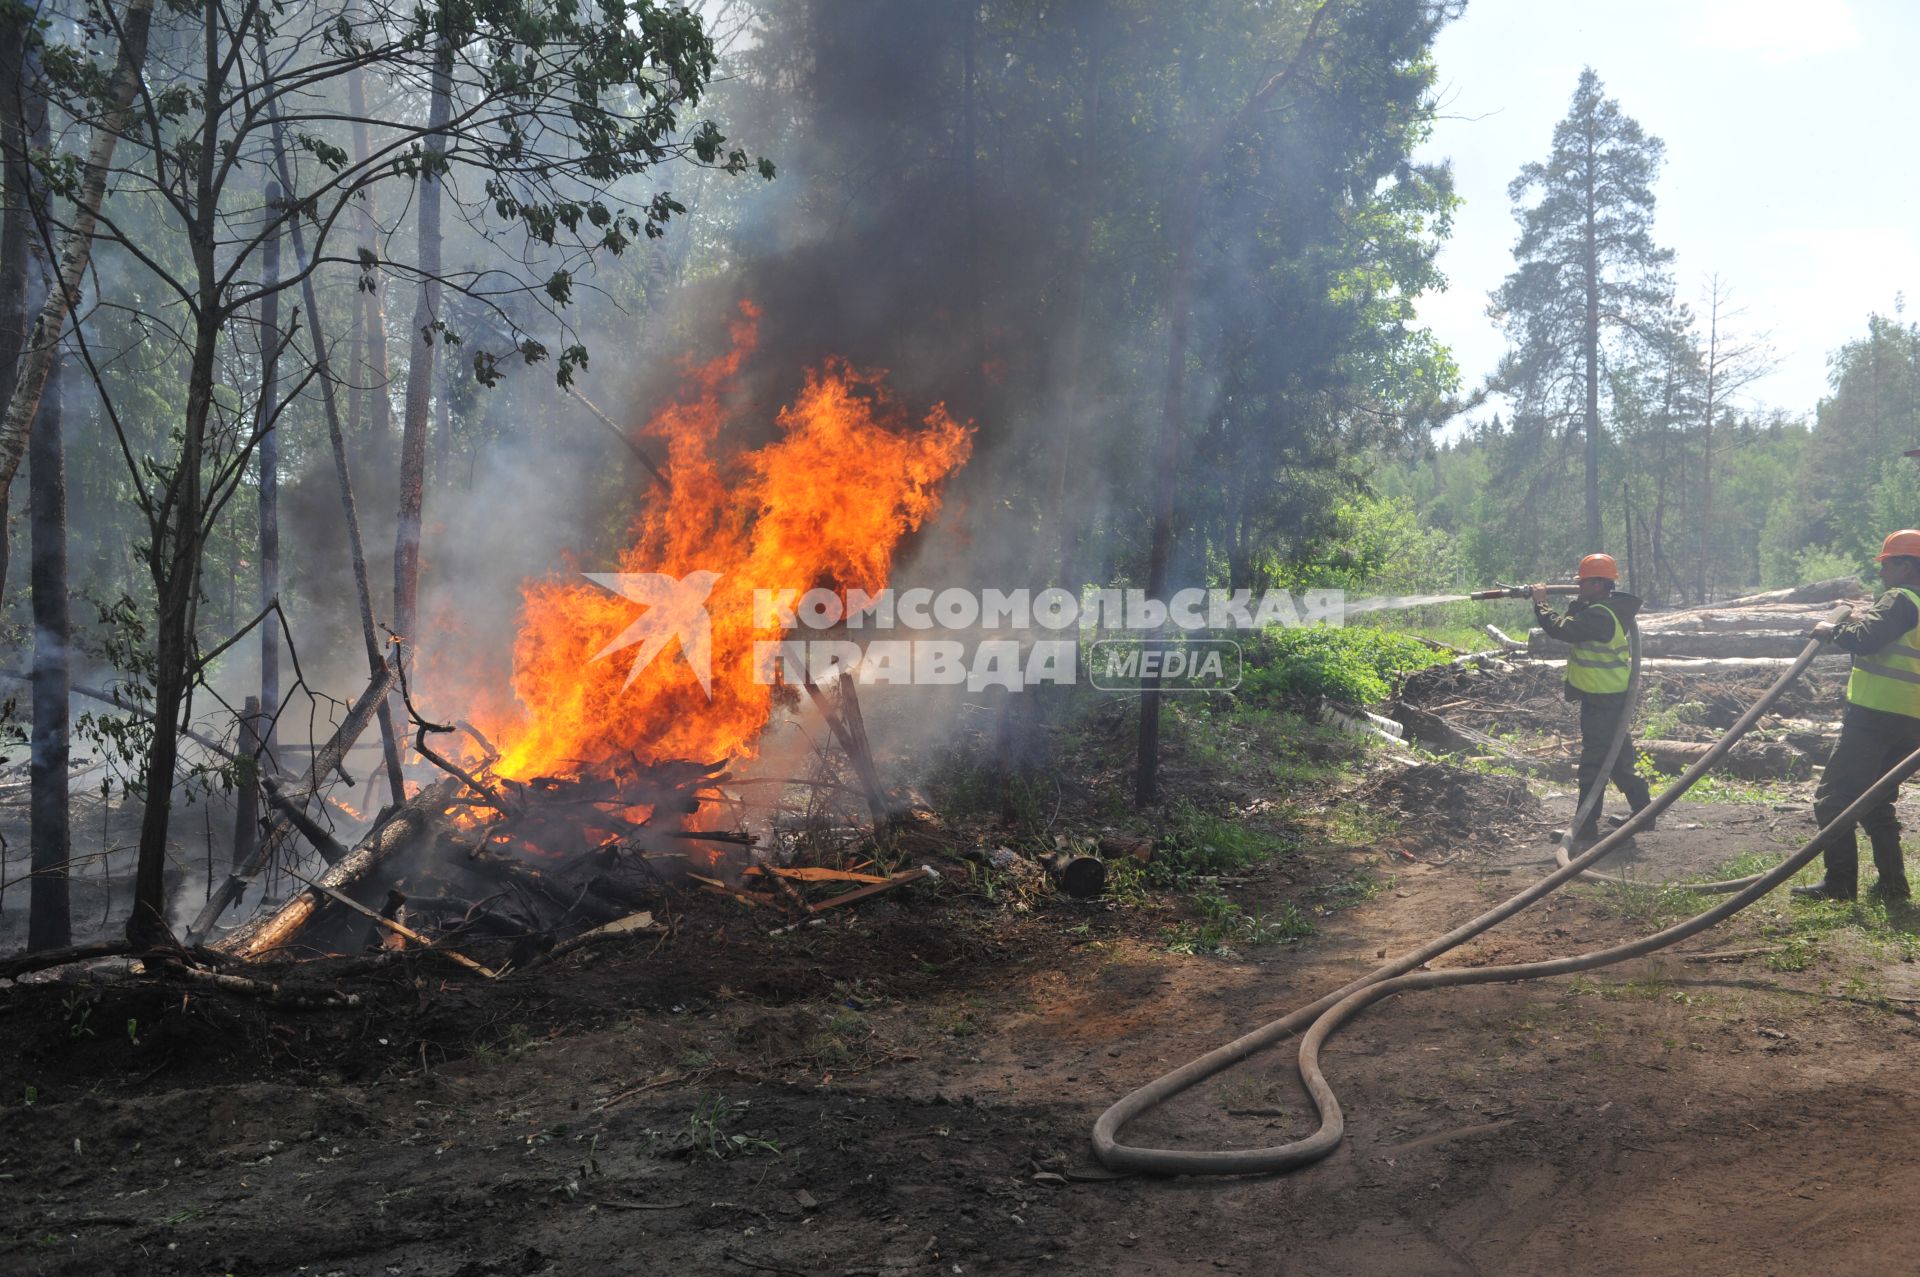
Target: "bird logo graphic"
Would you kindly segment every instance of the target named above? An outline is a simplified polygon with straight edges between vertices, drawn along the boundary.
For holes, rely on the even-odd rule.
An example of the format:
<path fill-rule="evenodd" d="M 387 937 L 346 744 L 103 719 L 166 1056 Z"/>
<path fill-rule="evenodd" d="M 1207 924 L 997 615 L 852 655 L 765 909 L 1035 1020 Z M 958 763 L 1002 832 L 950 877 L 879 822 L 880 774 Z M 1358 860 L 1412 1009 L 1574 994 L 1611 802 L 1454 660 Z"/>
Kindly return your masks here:
<path fill-rule="evenodd" d="M 711 701 L 711 622 L 705 604 L 721 573 L 699 570 L 677 579 L 661 573 L 582 574 L 597 585 L 645 607 L 646 611 L 591 658 L 597 661 L 631 646 L 639 646 L 623 689 L 632 685 L 642 671 L 657 657 L 671 639 L 678 638 L 684 657 Z"/>

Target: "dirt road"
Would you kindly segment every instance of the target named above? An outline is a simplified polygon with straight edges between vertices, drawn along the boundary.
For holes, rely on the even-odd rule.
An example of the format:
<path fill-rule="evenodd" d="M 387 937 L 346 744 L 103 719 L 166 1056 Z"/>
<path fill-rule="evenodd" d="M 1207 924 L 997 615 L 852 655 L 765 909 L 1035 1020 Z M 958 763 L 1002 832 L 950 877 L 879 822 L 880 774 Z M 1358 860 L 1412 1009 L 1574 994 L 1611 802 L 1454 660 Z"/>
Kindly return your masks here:
<path fill-rule="evenodd" d="M 438 963 L 296 977 L 344 981 L 367 998 L 355 1011 L 294 1012 L 162 986 L 23 985 L 0 995 L 0 1269 L 25 1274 L 1001 1273 L 1119 1274 L 1870 1273 L 1920 1271 L 1920 1243 L 1904 1223 L 1920 1184 L 1918 1047 L 1920 913 L 1765 903 L 1687 950 L 1576 979 L 1454 991 L 1386 1002 L 1334 1040 L 1326 1064 L 1347 1113 L 1349 1140 L 1326 1162 L 1288 1177 L 1218 1181 L 1110 1179 L 1089 1160 L 1086 1131 L 1106 1103 L 1168 1067 L 1304 1002 L 1515 890 L 1545 866 L 1544 828 L 1516 827 L 1484 854 L 1446 852 L 1410 820 L 1382 844 L 1384 890 L 1320 917 L 1314 937 L 1233 957 L 1169 953 L 1163 911 L 1055 902 L 1027 914 L 934 895 L 888 902 L 778 941 L 722 903 L 690 916 L 674 944 L 594 953 L 491 987 Z M 1129 1130 L 1130 1140 L 1195 1146 L 1283 1142 L 1314 1125 L 1286 1051 L 1274 1051 L 1208 1083 Z M 1509 961 L 1597 945 L 1657 926 L 1680 905 L 1655 890 L 1576 888 L 1444 962 Z M 1804 837 L 1807 816 L 1788 803 L 1685 803 L 1641 846 L 1636 873 L 1692 873 Z M 1236 887 L 1251 907 L 1292 898 L 1338 864 L 1281 860 Z"/>

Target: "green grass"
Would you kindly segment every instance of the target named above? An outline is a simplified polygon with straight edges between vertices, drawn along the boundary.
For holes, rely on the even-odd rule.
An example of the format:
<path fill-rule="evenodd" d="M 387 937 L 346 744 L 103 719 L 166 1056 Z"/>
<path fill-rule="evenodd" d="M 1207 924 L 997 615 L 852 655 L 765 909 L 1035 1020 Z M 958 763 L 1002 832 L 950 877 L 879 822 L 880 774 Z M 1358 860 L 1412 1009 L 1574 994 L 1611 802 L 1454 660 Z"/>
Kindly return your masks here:
<path fill-rule="evenodd" d="M 646 1132 L 657 1146 L 670 1155 L 705 1158 L 722 1161 L 770 1154 L 777 1157 L 782 1152 L 777 1142 L 731 1129 L 738 1124 L 749 1108 L 747 1102 L 733 1102 L 711 1093 L 700 1100 L 683 1127 L 675 1130 Z"/>
<path fill-rule="evenodd" d="M 1183 798 L 1175 803 L 1168 817 L 1164 854 L 1155 858 L 1154 865 L 1174 871 L 1179 876 L 1231 873 L 1262 864 L 1295 845 L 1290 838 L 1256 827 L 1241 819 L 1224 815 Z"/>
<path fill-rule="evenodd" d="M 1711 907 L 1712 899 L 1679 885 L 1649 882 L 1622 881 L 1603 883 L 1578 883 L 1568 888 L 1570 892 L 1589 901 L 1602 915 L 1621 919 L 1642 932 L 1662 929 Z"/>
<path fill-rule="evenodd" d="M 1355 906 L 1373 898 L 1394 886 L 1397 880 L 1390 875 L 1382 877 L 1367 868 L 1360 868 L 1345 878 L 1313 888 L 1302 895 L 1302 902 L 1311 905 L 1323 915 Z"/>
<path fill-rule="evenodd" d="M 1400 823 L 1398 819 L 1379 810 L 1352 803 L 1334 804 L 1321 818 L 1321 831 L 1330 842 L 1355 846 L 1370 846 L 1381 838 L 1399 831 Z"/>
<path fill-rule="evenodd" d="M 1441 624 L 1415 626 L 1407 632 L 1445 644 L 1467 653 L 1490 651 L 1498 644 L 1480 627 L 1469 624 Z M 1508 618 L 1509 624 L 1501 626 L 1503 632 L 1512 633 L 1514 623 Z"/>
<path fill-rule="evenodd" d="M 1715 803 L 1750 804 L 1771 804 L 1792 801 L 1795 796 L 1787 789 L 1764 782 L 1749 781 L 1708 774 L 1695 783 L 1684 795 L 1688 800 Z M 1657 790 L 1671 784 L 1679 774 L 1661 772 L 1645 753 L 1641 753 L 1636 763 L 1636 774 L 1647 780 Z"/>
<path fill-rule="evenodd" d="M 1174 953 L 1234 956 L 1237 947 L 1256 948 L 1304 938 L 1314 933 L 1314 924 L 1294 904 L 1283 904 L 1276 914 L 1249 913 L 1236 903 L 1217 893 L 1201 892 L 1192 896 L 1191 905 L 1199 916 L 1196 920 L 1166 929 L 1167 949 Z"/>

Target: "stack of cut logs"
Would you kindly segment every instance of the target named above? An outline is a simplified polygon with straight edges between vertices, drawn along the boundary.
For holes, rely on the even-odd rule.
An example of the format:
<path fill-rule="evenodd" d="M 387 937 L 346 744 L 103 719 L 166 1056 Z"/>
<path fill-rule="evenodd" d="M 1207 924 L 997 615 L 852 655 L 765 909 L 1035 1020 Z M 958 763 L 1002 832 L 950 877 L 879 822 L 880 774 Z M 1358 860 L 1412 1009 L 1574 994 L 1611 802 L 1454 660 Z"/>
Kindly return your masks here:
<path fill-rule="evenodd" d="M 1810 629 L 1834 603 L 1862 599 L 1859 583 L 1847 577 L 1689 608 L 1644 613 L 1639 621 L 1642 661 L 1704 661 L 1694 672 L 1715 673 L 1751 662 L 1787 662 L 1796 657 L 1806 645 Z M 1537 627 L 1528 634 L 1527 651 L 1532 657 L 1565 660 L 1569 645 L 1549 638 Z"/>
<path fill-rule="evenodd" d="M 1693 607 L 1643 613 L 1639 622 L 1643 682 L 1667 690 L 1724 682 L 1744 686 L 1747 680 L 1767 681 L 1805 649 L 1812 626 L 1838 602 L 1864 602 L 1864 593 L 1850 577 Z M 1483 758 L 1558 779 L 1572 778 L 1571 760 L 1563 749 L 1541 758 L 1523 752 L 1489 732 L 1461 722 L 1455 705 L 1415 704 L 1412 692 L 1391 706 L 1392 717 L 1404 727 L 1406 735 L 1436 749 Z M 1783 741 L 1750 739 L 1735 747 L 1723 764 L 1726 773 L 1741 779 L 1807 778 L 1828 745 L 1810 722 Z M 1667 773 L 1679 773 L 1704 754 L 1710 742 L 1654 738 L 1636 740 L 1636 747 Z M 1546 665 L 1564 661 L 1570 649 L 1535 627 L 1528 635 L 1523 654 Z M 1519 644 L 1463 660 L 1498 666 L 1502 657 L 1522 655 Z M 1817 670 L 1846 661 L 1844 653 L 1825 652 L 1816 660 Z"/>

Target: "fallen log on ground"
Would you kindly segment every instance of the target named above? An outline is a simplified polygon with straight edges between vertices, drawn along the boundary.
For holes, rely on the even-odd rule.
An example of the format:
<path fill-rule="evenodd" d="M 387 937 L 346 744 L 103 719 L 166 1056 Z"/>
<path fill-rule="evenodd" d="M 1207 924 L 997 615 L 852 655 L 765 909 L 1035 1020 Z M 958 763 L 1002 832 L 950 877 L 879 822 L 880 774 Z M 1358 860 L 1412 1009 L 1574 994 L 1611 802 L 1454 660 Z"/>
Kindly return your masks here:
<path fill-rule="evenodd" d="M 1645 630 L 1640 637 L 1640 655 L 1646 657 L 1682 657 L 1699 661 L 1719 661 L 1733 657 L 1795 657 L 1807 646 L 1807 630 L 1748 630 L 1739 634 L 1691 634 L 1682 630 Z M 1564 662 L 1570 649 L 1558 639 L 1547 638 L 1545 630 L 1530 630 L 1526 636 L 1526 654 Z"/>
<path fill-rule="evenodd" d="M 1391 707 L 1392 717 L 1402 726 L 1408 736 L 1434 750 L 1496 759 L 1505 765 L 1555 779 L 1571 774 L 1570 764 L 1563 758 L 1538 759 L 1520 753 L 1496 738 L 1401 701 L 1395 701 Z"/>
<path fill-rule="evenodd" d="M 1524 651 L 1528 645 L 1516 639 L 1489 622 L 1482 628 L 1507 651 Z"/>
<path fill-rule="evenodd" d="M 377 925 L 426 949 L 433 949 L 444 954 L 460 965 L 489 979 L 497 979 L 499 973 L 452 949 L 436 948 L 432 940 L 395 919 L 362 904 L 321 883 L 289 869 L 290 874 L 326 898 L 370 919 Z"/>
<path fill-rule="evenodd" d="M 1808 640 L 1807 631 L 1803 629 L 1731 633 L 1706 633 L 1671 631 L 1642 631 L 1640 647 L 1642 658 L 1686 658 L 1709 659 L 1765 657 L 1792 659 L 1804 649 Z M 1571 648 L 1566 643 L 1547 637 L 1543 630 L 1536 628 L 1529 632 L 1528 653 L 1537 658 L 1566 659 Z"/>
<path fill-rule="evenodd" d="M 317 883 L 335 892 L 354 883 L 387 858 L 411 845 L 429 829 L 458 791 L 461 782 L 449 779 L 427 787 L 364 838 L 347 858 L 332 866 Z M 316 912 L 326 897 L 310 888 L 299 893 L 268 918 L 251 920 L 213 947 L 249 961 L 288 944 Z"/>
<path fill-rule="evenodd" d="M 1642 672 L 1663 671 L 1674 675 L 1711 677 L 1739 677 L 1775 671 L 1792 663 L 1789 658 L 1771 656 L 1713 658 L 1651 657 L 1642 660 Z M 1815 658 L 1814 669 L 1824 671 L 1832 668 L 1833 663 L 1851 659 L 1844 653 L 1835 650 L 1823 652 Z M 1533 663 L 1542 670 L 1557 670 L 1564 666 L 1565 659 L 1542 658 Z"/>
<path fill-rule="evenodd" d="M 1866 593 L 1857 579 L 1850 577 L 1824 579 L 1817 582 L 1697 605 L 1692 610 L 1723 609 L 1764 603 L 1813 603 L 1836 602 L 1865 597 Z"/>
<path fill-rule="evenodd" d="M 20 953 L 0 960 L 0 980 L 16 980 L 27 974 L 67 964 L 116 957 L 143 955 L 151 951 L 123 940 L 103 940 L 61 948 Z"/>
<path fill-rule="evenodd" d="M 1744 633 L 1788 630 L 1804 634 L 1825 615 L 1825 610 L 1815 605 L 1770 604 L 1730 609 L 1717 607 L 1685 611 L 1642 613 L 1637 619 L 1642 634 L 1726 632 Z"/>
<path fill-rule="evenodd" d="M 1727 754 L 1721 765 L 1726 773 L 1737 778 L 1751 780 L 1804 779 L 1812 775 L 1812 763 L 1803 752 L 1785 743 L 1742 741 Z M 1712 743 L 1656 739 L 1636 742 L 1638 750 L 1649 757 L 1661 771 L 1671 774 L 1684 772 L 1708 752 Z"/>

